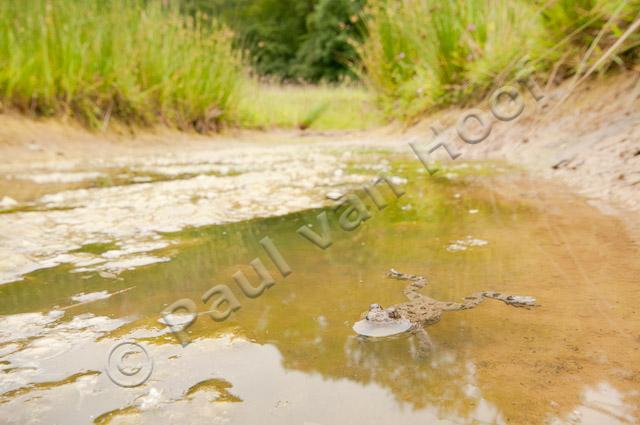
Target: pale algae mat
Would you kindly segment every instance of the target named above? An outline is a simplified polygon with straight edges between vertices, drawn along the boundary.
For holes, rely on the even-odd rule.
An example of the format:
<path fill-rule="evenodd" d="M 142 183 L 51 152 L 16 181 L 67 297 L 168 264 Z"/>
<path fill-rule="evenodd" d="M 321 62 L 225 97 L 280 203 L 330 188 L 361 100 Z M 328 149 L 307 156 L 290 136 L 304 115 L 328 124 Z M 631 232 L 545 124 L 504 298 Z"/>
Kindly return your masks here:
<path fill-rule="evenodd" d="M 603 215 L 580 198 L 500 164 L 457 163 L 431 177 L 407 152 L 334 144 L 208 151 L 195 155 L 151 157 L 135 161 L 115 158 L 103 163 L 63 164 L 54 170 L 38 164 L 23 170 L 5 170 L 0 187 L 10 188 L 14 196 L 3 198 L 0 226 L 0 422 L 11 424 L 157 423 L 304 424 L 326 425 L 367 423 L 426 424 L 495 423 L 633 423 L 640 420 L 640 377 L 639 250 L 617 217 Z M 526 311 L 490 299 L 474 310 L 446 313 L 440 322 L 426 328 L 432 345 L 428 354 L 419 350 L 414 334 L 372 339 L 357 337 L 351 328 L 372 302 L 387 306 L 404 301 L 404 283 L 383 276 L 389 268 L 429 277 L 424 293 L 437 300 L 456 300 L 482 290 L 535 296 L 540 306 Z M 190 344 L 181 345 L 160 321 L 162 310 L 179 299 L 192 299 L 201 314 L 211 308 L 201 298 L 215 285 L 229 286 L 241 306 L 225 321 L 216 322 L 203 313 L 187 331 Z M 116 343 L 132 339 L 145 347 L 154 365 L 147 382 L 127 389 L 112 382 L 106 374 L 106 356 Z M 352 191 L 362 199 L 371 217 L 349 232 L 344 230 L 326 194 L 335 197 Z M 249 263 L 258 257 L 276 283 L 256 298 L 245 297 L 232 277 L 241 270 L 255 286 L 259 281 Z M 379 188 L 388 206 L 381 210 L 360 187 L 382 171 L 407 193 L 398 199 L 383 182 Z M 295 231 L 305 224 L 321 235 L 320 213 L 325 210 L 332 244 L 323 250 Z M 260 244 L 267 236 L 292 271 L 285 278 Z"/>

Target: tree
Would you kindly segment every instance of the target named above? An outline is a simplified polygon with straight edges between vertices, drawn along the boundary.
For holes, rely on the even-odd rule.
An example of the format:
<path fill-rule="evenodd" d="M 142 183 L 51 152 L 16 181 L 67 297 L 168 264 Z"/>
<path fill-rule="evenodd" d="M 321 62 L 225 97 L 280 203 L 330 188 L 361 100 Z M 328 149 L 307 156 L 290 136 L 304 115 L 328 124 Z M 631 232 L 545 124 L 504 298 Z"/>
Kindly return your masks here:
<path fill-rule="evenodd" d="M 236 35 L 236 46 L 244 51 L 257 74 L 274 77 L 284 81 L 336 81 L 346 76 L 355 78 L 355 74 L 349 69 L 358 58 L 352 42 L 361 41 L 365 32 L 365 26 L 360 15 L 366 0 L 182 0 L 182 8 L 185 13 L 206 13 L 217 17 L 233 29 Z"/>
<path fill-rule="evenodd" d="M 315 82 L 323 80 L 330 81 L 337 81 L 345 77 L 357 78 L 351 69 L 358 58 L 354 43 L 361 42 L 365 34 L 365 27 L 361 14 L 364 4 L 364 0 L 320 0 L 311 14 L 307 17 L 307 32 L 296 56 L 295 73 L 303 79 Z"/>

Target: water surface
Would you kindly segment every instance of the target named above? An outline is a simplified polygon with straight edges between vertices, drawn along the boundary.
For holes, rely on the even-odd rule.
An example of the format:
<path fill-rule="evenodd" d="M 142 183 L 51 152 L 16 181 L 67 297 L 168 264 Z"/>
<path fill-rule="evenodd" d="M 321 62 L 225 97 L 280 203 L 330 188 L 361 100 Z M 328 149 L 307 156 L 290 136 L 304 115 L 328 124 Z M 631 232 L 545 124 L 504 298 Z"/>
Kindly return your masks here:
<path fill-rule="evenodd" d="M 399 199 L 383 188 L 389 206 L 380 211 L 362 191 L 355 191 L 366 202 L 372 217 L 350 233 L 341 229 L 331 208 L 215 226 L 196 227 L 161 235 L 172 243 L 152 253 L 170 259 L 105 278 L 95 271 L 76 272 L 70 264 L 29 273 L 24 280 L 0 286 L 0 416 L 5 423 L 138 423 L 325 424 L 378 422 L 389 423 L 633 423 L 638 419 L 640 400 L 639 250 L 616 217 L 605 216 L 561 189 L 494 164 L 458 166 L 430 177 L 414 159 L 395 158 L 390 173 L 407 179 L 406 194 Z M 429 284 L 424 291 L 435 299 L 458 301 L 476 291 L 492 290 L 536 297 L 542 306 L 528 311 L 489 300 L 474 310 L 446 313 L 440 322 L 427 329 L 434 345 L 428 355 L 421 354 L 412 335 L 372 341 L 356 337 L 351 328 L 371 302 L 385 306 L 404 301 L 402 282 L 384 278 L 384 273 L 390 268 L 428 276 Z M 202 314 L 188 331 L 191 343 L 183 348 L 158 320 L 162 309 L 179 299 L 191 298 L 202 313 L 209 308 L 202 301 L 203 294 L 216 284 L 227 284 L 243 306 L 222 323 Z M 118 388 L 104 374 L 105 358 L 113 343 L 134 338 L 148 349 L 155 366 L 149 382 L 134 388 Z M 256 299 L 245 298 L 231 277 L 241 269 L 255 285 L 258 280 L 248 263 L 259 256 L 277 283 Z M 328 213 L 333 244 L 323 251 L 295 232 L 304 223 L 319 231 L 318 213 Z M 293 271 L 283 278 L 258 242 L 268 235 Z M 72 297 L 102 291 L 114 295 L 74 306 Z M 97 245 L 86 248 L 100 253 L 111 247 Z"/>

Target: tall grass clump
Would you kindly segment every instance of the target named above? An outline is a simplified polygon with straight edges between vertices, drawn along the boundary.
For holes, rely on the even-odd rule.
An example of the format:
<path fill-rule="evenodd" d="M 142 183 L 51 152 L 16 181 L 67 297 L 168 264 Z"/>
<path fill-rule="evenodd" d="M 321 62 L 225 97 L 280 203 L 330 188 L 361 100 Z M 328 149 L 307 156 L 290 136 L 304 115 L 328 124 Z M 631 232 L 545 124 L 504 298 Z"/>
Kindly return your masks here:
<path fill-rule="evenodd" d="M 527 3 L 505 0 L 398 0 L 375 2 L 370 13 L 369 37 L 361 50 L 366 80 L 378 94 L 379 99 L 387 115 L 402 119 L 409 119 L 437 106 L 460 102 L 474 96 L 478 96 L 491 85 L 496 78 L 502 78 L 508 68 L 521 58 L 522 53 L 542 29 L 541 20 L 536 18 L 534 8 Z"/>
<path fill-rule="evenodd" d="M 545 38 L 539 40 L 540 49 L 532 55 L 542 65 L 537 68 L 556 68 L 560 78 L 583 72 L 587 66 L 594 63 L 614 45 L 635 20 L 640 19 L 640 0 L 557 0 L 550 2 L 540 1 L 540 12 L 545 28 Z M 612 63 L 635 62 L 638 58 L 638 46 L 640 46 L 640 31 L 635 31 L 626 38 L 609 61 L 603 64 L 604 69 Z"/>
<path fill-rule="evenodd" d="M 231 34 L 205 16 L 183 17 L 169 2 L 125 0 L 2 0 L 0 4 L 0 99 L 4 105 L 25 112 L 43 116 L 72 115 L 94 128 L 104 127 L 113 117 L 127 123 L 148 125 L 160 122 L 182 128 L 211 129 L 234 118 L 235 98 L 241 78 L 241 66 L 231 48 Z"/>
<path fill-rule="evenodd" d="M 376 0 L 372 0 L 369 11 L 369 37 L 360 50 L 363 61 L 363 79 L 375 90 L 379 102 L 387 116 L 406 121 L 410 121 L 435 108 L 482 99 L 492 88 L 508 81 L 535 73 L 547 73 L 562 77 L 580 73 L 599 60 L 617 41 L 638 17 L 640 10 L 640 0 Z M 626 57 L 637 59 L 638 32 L 625 38 L 609 61 L 623 61 Z"/>

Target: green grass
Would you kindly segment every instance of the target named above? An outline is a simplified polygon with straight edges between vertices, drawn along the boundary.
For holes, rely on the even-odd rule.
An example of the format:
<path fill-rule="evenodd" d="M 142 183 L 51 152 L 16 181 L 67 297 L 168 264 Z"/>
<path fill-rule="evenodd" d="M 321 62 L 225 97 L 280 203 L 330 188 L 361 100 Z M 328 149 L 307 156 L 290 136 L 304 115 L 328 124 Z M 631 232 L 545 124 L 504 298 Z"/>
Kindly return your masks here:
<path fill-rule="evenodd" d="M 250 78 L 237 53 L 231 47 L 233 35 L 205 15 L 182 16 L 172 2 L 128 0 L 2 0 L 0 4 L 0 105 L 36 116 L 72 116 L 94 129 L 104 129 L 113 121 L 144 126 L 159 124 L 201 131 L 216 130 L 222 125 L 267 129 L 273 128 L 350 129 L 368 128 L 380 123 L 381 118 L 370 95 L 363 88 L 339 86 L 287 86 L 259 84 Z"/>
<path fill-rule="evenodd" d="M 613 45 L 634 20 L 640 18 L 640 0 L 556 0 L 540 10 L 540 15 L 545 28 L 546 37 L 538 41 L 542 50 L 535 53 L 533 57 L 544 65 L 538 68 L 548 69 L 557 66 L 562 74 L 567 75 L 583 72 L 587 66 L 594 63 L 600 55 Z M 636 31 L 616 52 L 615 58 L 602 65 L 604 70 L 613 63 L 633 62 L 638 59 L 637 48 L 640 44 L 640 34 Z"/>
<path fill-rule="evenodd" d="M 99 242 L 91 243 L 83 245 L 80 248 L 70 251 L 72 253 L 90 253 L 100 255 L 106 252 L 119 249 L 119 247 L 116 243 L 112 242 L 105 242 L 103 243 Z"/>
<path fill-rule="evenodd" d="M 235 104 L 241 79 L 241 66 L 231 47 L 231 34 L 204 16 L 186 19 L 172 6 L 164 7 L 161 1 L 111 0 L 2 0 L 0 4 L 0 101 L 6 106 L 41 116 L 72 115 L 94 128 L 104 127 L 114 118 L 128 123 L 145 124 L 163 123 L 181 128 L 211 129 L 236 119 Z"/>
<path fill-rule="evenodd" d="M 283 85 L 251 83 L 245 86 L 243 95 L 239 103 L 239 108 L 242 126 L 250 128 L 266 129 L 273 128 L 294 128 L 320 130 L 350 130 L 371 128 L 381 124 L 383 120 L 381 113 L 375 106 L 373 95 L 366 88 L 352 86 L 308 85 Z"/>
<path fill-rule="evenodd" d="M 73 116 L 92 128 L 105 129 L 113 120 L 136 125 L 164 124 L 182 129 L 215 130 L 224 125 L 261 129 L 288 128 L 323 130 L 364 129 L 376 126 L 389 118 L 410 122 L 445 105 L 469 103 L 484 98 L 494 87 L 531 74 L 559 79 L 582 75 L 597 62 L 600 73 L 613 66 L 638 61 L 639 32 L 630 35 L 611 56 L 606 53 L 640 15 L 640 0 L 371 0 L 364 15 L 368 21 L 369 38 L 358 50 L 362 59 L 362 77 L 367 86 L 317 86 L 264 84 L 251 80 L 232 45 L 233 34 L 205 15 L 185 16 L 180 14 L 175 0 L 0 0 L 0 106 L 39 116 Z"/>
<path fill-rule="evenodd" d="M 512 0 L 374 0 L 368 12 L 370 36 L 360 50 L 363 61 L 363 78 L 377 95 L 377 99 L 386 116 L 405 121 L 411 121 L 430 111 L 451 104 L 463 104 L 483 98 L 494 88 L 512 80 L 536 73 L 545 75 L 555 68 L 556 75 L 564 77 L 581 72 L 615 42 L 636 17 L 640 9 L 640 0 L 542 0 L 536 1 Z M 635 60 L 639 38 L 636 34 L 627 40 L 623 47 L 612 57 L 613 61 Z"/>

